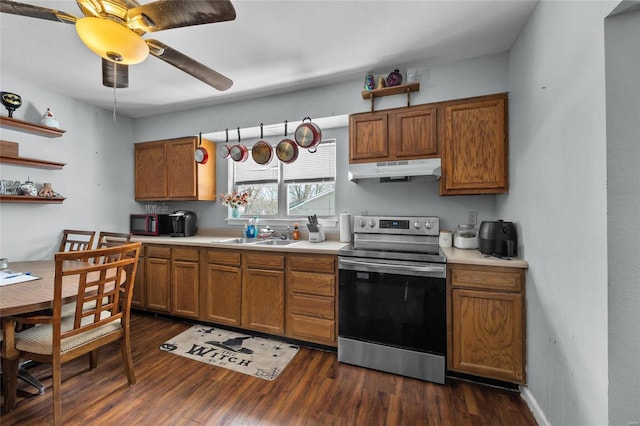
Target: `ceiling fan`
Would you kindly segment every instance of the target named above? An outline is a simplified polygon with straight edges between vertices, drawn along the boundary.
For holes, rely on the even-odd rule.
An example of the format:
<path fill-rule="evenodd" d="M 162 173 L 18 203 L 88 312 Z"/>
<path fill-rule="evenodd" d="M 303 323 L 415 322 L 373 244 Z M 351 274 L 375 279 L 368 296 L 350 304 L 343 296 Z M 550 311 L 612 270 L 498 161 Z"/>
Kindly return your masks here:
<path fill-rule="evenodd" d="M 60 22 L 75 25 L 77 33 L 85 45 L 102 58 L 103 85 L 116 88 L 128 87 L 128 65 L 140 63 L 150 54 L 219 90 L 224 91 L 232 86 L 232 80 L 157 40 L 141 38 L 144 34 L 168 29 L 235 20 L 236 16 L 235 9 L 229 0 L 199 0 L 195 1 L 173 0 L 158 0 L 142 5 L 135 0 L 75 0 L 84 16 L 78 18 L 66 12 L 8 0 L 0 0 L 0 12 Z"/>

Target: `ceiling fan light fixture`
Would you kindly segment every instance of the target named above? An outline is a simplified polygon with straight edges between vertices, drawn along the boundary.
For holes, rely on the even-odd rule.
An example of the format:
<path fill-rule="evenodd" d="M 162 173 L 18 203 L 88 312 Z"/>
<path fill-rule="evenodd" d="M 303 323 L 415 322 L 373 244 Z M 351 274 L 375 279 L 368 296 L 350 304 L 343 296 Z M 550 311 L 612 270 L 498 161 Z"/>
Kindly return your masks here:
<path fill-rule="evenodd" d="M 105 59 L 113 61 L 116 57 L 117 62 L 121 64 L 136 64 L 141 62 L 149 55 L 149 49 L 142 37 L 125 26 L 112 20 L 103 18 L 91 17 L 86 17 L 77 20 L 75 25 L 78 35 L 86 46 L 95 53 Z"/>

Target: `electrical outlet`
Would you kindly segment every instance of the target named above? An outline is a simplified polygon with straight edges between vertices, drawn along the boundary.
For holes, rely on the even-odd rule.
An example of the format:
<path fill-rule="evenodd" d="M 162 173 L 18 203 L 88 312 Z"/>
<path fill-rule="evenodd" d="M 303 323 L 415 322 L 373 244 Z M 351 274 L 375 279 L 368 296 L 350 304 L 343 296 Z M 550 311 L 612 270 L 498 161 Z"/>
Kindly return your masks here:
<path fill-rule="evenodd" d="M 469 211 L 471 212 L 468 212 L 468 218 L 467 223 L 472 225 L 476 225 L 477 223 L 477 212 L 473 211 Z"/>

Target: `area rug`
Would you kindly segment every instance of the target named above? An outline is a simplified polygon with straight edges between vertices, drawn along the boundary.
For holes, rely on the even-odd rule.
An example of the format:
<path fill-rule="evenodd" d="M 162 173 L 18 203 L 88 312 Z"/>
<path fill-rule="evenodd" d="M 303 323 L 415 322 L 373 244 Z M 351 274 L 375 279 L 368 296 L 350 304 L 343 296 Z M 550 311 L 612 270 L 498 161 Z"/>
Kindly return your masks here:
<path fill-rule="evenodd" d="M 285 368 L 299 350 L 298 346 L 275 340 L 233 332 L 225 329 L 197 324 L 161 345 L 159 349 L 178 355 L 266 380 L 274 380 Z"/>

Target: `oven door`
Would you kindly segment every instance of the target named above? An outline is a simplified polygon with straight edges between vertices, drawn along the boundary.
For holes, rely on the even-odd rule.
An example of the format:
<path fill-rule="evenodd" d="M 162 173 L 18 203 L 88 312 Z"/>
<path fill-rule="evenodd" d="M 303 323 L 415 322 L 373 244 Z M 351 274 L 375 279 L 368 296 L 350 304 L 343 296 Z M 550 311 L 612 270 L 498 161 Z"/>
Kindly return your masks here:
<path fill-rule="evenodd" d="M 339 257 L 339 337 L 386 345 L 409 350 L 444 355 L 446 351 L 446 265 L 415 262 L 347 257 Z"/>

